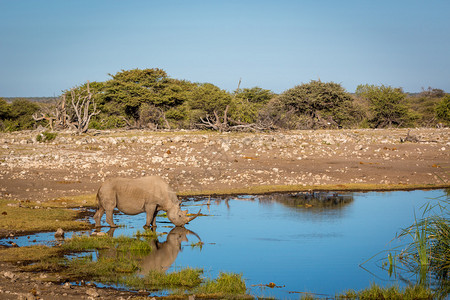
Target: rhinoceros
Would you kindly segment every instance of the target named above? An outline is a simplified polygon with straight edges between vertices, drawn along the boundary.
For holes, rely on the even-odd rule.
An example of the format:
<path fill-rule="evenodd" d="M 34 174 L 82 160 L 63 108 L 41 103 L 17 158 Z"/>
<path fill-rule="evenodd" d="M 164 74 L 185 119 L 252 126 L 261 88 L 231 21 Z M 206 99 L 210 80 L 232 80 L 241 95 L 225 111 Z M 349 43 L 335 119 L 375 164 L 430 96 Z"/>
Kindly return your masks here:
<path fill-rule="evenodd" d="M 182 211 L 180 207 L 181 201 L 177 198 L 176 194 L 162 178 L 158 176 L 148 176 L 140 178 L 134 179 L 119 178 L 109 179 L 102 184 L 97 193 L 98 209 L 94 216 L 96 227 L 101 227 L 101 219 L 106 210 L 106 222 L 112 227 L 118 227 L 114 224 L 113 217 L 113 211 L 115 208 L 124 213 L 130 215 L 135 215 L 144 212 L 146 213 L 146 223 L 144 227 L 156 227 L 156 216 L 158 211 L 162 210 L 167 212 L 168 219 L 176 226 L 182 227 L 186 224 L 194 219 L 199 215 L 201 210 L 194 217 L 187 217 L 188 210 Z"/>

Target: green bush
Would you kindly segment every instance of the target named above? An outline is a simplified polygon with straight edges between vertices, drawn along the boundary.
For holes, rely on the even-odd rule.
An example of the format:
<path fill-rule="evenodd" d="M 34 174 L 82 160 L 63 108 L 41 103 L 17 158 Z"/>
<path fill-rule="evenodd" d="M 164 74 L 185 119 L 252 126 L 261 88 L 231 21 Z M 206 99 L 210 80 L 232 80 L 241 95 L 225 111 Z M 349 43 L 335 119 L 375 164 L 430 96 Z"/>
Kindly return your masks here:
<path fill-rule="evenodd" d="M 345 127 L 349 127 L 356 123 L 361 117 L 359 112 L 353 102 L 352 96 L 339 84 L 332 82 L 311 81 L 310 83 L 298 85 L 284 92 L 269 103 L 268 109 L 270 110 L 271 116 L 280 127 L 291 129 L 330 128 Z"/>
<path fill-rule="evenodd" d="M 450 125 L 450 95 L 445 95 L 447 96 L 443 97 L 441 101 L 437 104 L 436 109 L 436 116 L 438 120 L 448 125 Z"/>
<path fill-rule="evenodd" d="M 36 140 L 39 142 L 49 142 L 55 140 L 56 136 L 57 138 L 57 133 L 54 133 L 46 131 L 37 135 Z"/>
<path fill-rule="evenodd" d="M 37 122 L 33 119 L 32 115 L 39 110 L 39 106 L 37 104 L 25 99 L 16 99 L 10 104 L 3 100 L 0 101 L 0 115 L 2 123 L 3 130 L 8 131 L 13 131 L 29 129 L 33 129 Z"/>
<path fill-rule="evenodd" d="M 401 127 L 406 127 L 414 125 L 414 121 L 419 117 L 411 111 L 406 100 L 406 95 L 401 88 L 395 88 L 383 85 L 379 86 L 371 85 L 365 85 L 359 85 L 356 90 L 356 95 L 368 102 L 369 110 L 369 121 L 372 127 L 377 128 L 390 127 L 394 126 Z"/>

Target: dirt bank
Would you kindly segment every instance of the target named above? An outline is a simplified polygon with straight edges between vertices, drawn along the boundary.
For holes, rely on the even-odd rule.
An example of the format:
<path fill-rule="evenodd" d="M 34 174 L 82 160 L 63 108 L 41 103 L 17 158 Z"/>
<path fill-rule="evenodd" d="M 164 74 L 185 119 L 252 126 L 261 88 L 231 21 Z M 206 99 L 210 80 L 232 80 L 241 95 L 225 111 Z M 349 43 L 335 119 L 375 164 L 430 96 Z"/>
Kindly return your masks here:
<path fill-rule="evenodd" d="M 450 129 L 412 129 L 411 134 L 418 138 L 417 142 L 401 142 L 407 135 L 408 129 L 387 129 L 383 130 L 340 130 L 294 131 L 279 133 L 231 133 L 225 134 L 201 132 L 152 132 L 140 131 L 100 132 L 79 136 L 68 133 L 59 133 L 56 139 L 49 143 L 36 142 L 37 131 L 0 134 L 0 197 L 18 199 L 43 199 L 94 192 L 106 177 L 136 177 L 155 174 L 165 177 L 178 192 L 191 192 L 230 191 L 252 187 L 288 185 L 294 188 L 329 185 L 380 185 L 399 184 L 404 186 L 445 184 L 449 182 L 450 148 Z"/>

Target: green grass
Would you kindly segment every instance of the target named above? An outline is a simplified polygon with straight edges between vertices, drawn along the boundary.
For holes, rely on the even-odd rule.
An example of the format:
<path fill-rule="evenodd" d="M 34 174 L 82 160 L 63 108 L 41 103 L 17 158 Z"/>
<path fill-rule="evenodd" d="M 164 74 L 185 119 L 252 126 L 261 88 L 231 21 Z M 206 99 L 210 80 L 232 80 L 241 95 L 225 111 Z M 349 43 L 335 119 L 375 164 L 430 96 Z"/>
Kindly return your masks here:
<path fill-rule="evenodd" d="M 130 274 L 138 270 L 139 267 L 136 261 L 126 256 L 110 257 L 100 257 L 95 262 L 90 255 L 85 257 L 69 259 L 59 263 L 63 266 L 61 274 L 64 277 L 71 280 L 76 279 L 93 280 L 112 283 L 118 282 L 124 274 Z"/>
<path fill-rule="evenodd" d="M 247 291 L 246 285 L 244 280 L 242 279 L 242 275 L 238 274 L 230 273 L 225 273 L 221 272 L 216 280 L 208 280 L 204 283 L 194 290 L 195 294 L 206 294 L 219 296 L 226 298 L 230 296 L 245 295 Z"/>
<path fill-rule="evenodd" d="M 127 253 L 135 253 L 146 254 L 150 253 L 152 249 L 148 242 L 148 241 L 137 238 L 133 238 L 124 236 L 120 236 L 115 238 L 110 236 L 94 237 L 84 235 L 80 236 L 75 236 L 69 239 L 66 239 L 62 245 L 62 248 L 67 251 L 79 251 L 107 249 L 113 249 L 118 252 Z"/>
<path fill-rule="evenodd" d="M 346 291 L 343 293 L 336 295 L 335 299 L 372 299 L 376 300 L 381 299 L 395 299 L 402 300 L 425 299 L 434 299 L 434 295 L 432 291 L 423 287 L 424 286 L 417 285 L 409 287 L 402 289 L 396 286 L 387 287 L 383 288 L 373 283 L 369 288 L 364 289 L 360 291 L 350 290 Z"/>
<path fill-rule="evenodd" d="M 193 288 L 201 284 L 202 280 L 200 277 L 203 272 L 202 269 L 186 268 L 176 272 L 166 273 L 158 271 L 151 271 L 144 277 L 145 287 L 152 287 L 177 288 Z"/>
<path fill-rule="evenodd" d="M 0 199 L 0 229 L 4 229 L 17 231 L 30 232 L 55 231 L 59 228 L 66 230 L 82 230 L 90 228 L 90 224 L 75 220 L 79 217 L 80 213 L 73 210 L 61 208 L 45 208 L 41 207 L 36 209 L 34 203 L 24 203 L 20 206 L 8 206 L 8 202 L 17 205 L 20 203 Z"/>

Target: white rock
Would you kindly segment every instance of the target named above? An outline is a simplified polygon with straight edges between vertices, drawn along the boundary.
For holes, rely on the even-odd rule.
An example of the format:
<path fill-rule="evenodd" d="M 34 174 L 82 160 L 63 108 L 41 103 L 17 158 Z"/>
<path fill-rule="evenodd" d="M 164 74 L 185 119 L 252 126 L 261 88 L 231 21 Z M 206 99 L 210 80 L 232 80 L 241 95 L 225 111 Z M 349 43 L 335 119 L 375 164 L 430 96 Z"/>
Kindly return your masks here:
<path fill-rule="evenodd" d="M 3 276 L 6 278 L 10 279 L 14 279 L 16 276 L 15 274 L 9 271 L 5 271 L 4 273 L 3 271 Z"/>
<path fill-rule="evenodd" d="M 95 298 L 100 296 L 100 295 L 94 288 L 90 288 L 86 290 L 86 293 L 87 295 Z"/>

